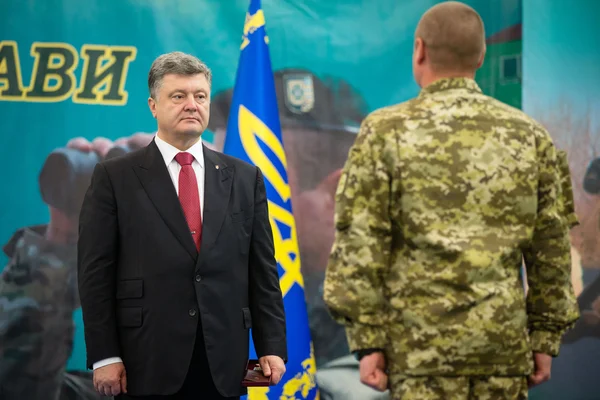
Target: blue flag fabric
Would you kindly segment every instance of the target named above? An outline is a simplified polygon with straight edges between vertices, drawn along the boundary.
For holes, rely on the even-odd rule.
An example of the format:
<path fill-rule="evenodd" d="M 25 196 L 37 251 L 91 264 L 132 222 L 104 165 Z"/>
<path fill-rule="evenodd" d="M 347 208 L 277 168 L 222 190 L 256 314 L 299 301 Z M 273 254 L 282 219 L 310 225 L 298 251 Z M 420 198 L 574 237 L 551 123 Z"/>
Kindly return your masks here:
<path fill-rule="evenodd" d="M 317 399 L 316 368 L 305 300 L 295 223 L 292 211 L 291 194 L 287 174 L 286 159 L 283 147 L 274 80 L 268 48 L 268 37 L 265 30 L 265 19 L 260 0 L 251 0 L 244 24 L 240 56 L 224 146 L 224 153 L 237 157 L 259 167 L 263 173 L 269 209 L 269 214 L 273 235 L 281 289 L 283 294 L 287 325 L 288 362 L 285 375 L 277 386 L 266 388 L 250 388 L 247 399 L 252 400 L 277 399 Z M 251 340 L 251 358 L 257 357 Z"/>

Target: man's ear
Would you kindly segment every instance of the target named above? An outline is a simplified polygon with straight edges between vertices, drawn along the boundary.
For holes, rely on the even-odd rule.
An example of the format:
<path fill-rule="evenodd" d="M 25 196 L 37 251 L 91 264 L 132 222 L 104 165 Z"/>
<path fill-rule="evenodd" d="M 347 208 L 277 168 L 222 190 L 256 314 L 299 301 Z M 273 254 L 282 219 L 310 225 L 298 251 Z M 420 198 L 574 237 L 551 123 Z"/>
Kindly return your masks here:
<path fill-rule="evenodd" d="M 148 104 L 151 112 L 154 118 L 156 118 L 156 101 L 151 97 L 149 97 L 148 100 Z"/>
<path fill-rule="evenodd" d="M 483 50 L 477 65 L 477 69 L 481 68 L 484 62 L 485 57 L 487 48 L 488 47 L 484 46 Z"/>
<path fill-rule="evenodd" d="M 416 64 L 420 65 L 424 62 L 426 55 L 425 43 L 423 42 L 422 38 L 418 37 L 415 40 L 414 55 Z"/>

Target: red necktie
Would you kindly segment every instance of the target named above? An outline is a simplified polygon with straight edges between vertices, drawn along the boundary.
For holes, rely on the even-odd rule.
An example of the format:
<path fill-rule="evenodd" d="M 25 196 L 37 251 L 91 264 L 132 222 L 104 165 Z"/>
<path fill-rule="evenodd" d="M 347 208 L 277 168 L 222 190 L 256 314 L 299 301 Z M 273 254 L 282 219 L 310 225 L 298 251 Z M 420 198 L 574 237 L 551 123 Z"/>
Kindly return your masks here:
<path fill-rule="evenodd" d="M 179 175 L 179 199 L 192 236 L 198 250 L 200 249 L 201 234 L 202 226 L 198 185 L 195 173 L 191 164 L 194 158 L 190 153 L 182 152 L 175 156 L 176 161 L 182 166 Z"/>

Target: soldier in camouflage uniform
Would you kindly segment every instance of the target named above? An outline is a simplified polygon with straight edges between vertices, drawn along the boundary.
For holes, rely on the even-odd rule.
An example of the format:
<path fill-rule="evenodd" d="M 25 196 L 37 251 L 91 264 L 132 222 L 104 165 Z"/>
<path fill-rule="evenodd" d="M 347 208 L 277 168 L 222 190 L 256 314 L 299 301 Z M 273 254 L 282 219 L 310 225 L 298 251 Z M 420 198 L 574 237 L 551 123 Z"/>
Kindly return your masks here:
<path fill-rule="evenodd" d="M 557 165 L 559 173 L 562 192 L 562 196 L 560 204 L 560 209 L 562 216 L 563 214 L 568 228 L 570 229 L 578 225 L 579 221 L 575 212 L 575 208 L 572 185 L 572 181 L 568 161 L 567 153 L 563 150 L 557 150 Z"/>
<path fill-rule="evenodd" d="M 336 236 L 326 273 L 324 299 L 336 320 L 345 325 L 350 348 L 360 359 L 361 382 L 380 390 L 389 387 L 392 399 L 495 399 L 527 399 L 529 387 L 549 380 L 552 357 L 557 356 L 562 335 L 580 316 L 570 280 L 570 244 L 562 181 L 555 147 L 547 131 L 524 113 L 483 94 L 473 78 L 485 54 L 484 29 L 480 16 L 471 8 L 458 2 L 443 2 L 429 9 L 417 26 L 413 62 L 415 78 L 422 90 L 416 99 L 372 112 L 363 122 L 340 179 L 336 197 Z M 529 289 L 525 298 L 521 273 L 522 259 L 526 263 Z"/>
<path fill-rule="evenodd" d="M 563 343 L 573 343 L 586 338 L 600 338 L 600 277 L 596 277 L 593 281 L 586 286 L 580 294 L 578 298 L 578 304 L 582 317 L 576 324 L 573 329 L 566 334 L 563 338 Z M 583 187 L 586 192 L 591 195 L 596 195 L 600 194 L 600 158 L 595 158 L 590 162 L 585 173 L 583 181 Z M 600 220 L 596 223 L 600 223 Z"/>
<path fill-rule="evenodd" d="M 3 248 L 10 261 L 0 273 L 0 400 L 98 400 L 103 398 L 94 390 L 91 373 L 84 371 L 68 371 L 66 367 L 73 348 L 74 325 L 73 312 L 80 307 L 77 288 L 76 265 L 77 214 L 79 209 L 67 211 L 50 206 L 50 224 L 20 228 Z M 85 140 L 78 138 L 69 143 L 67 147 L 84 151 L 94 150 L 105 155 L 112 143 L 105 139 L 96 140 L 93 145 Z"/>
<path fill-rule="evenodd" d="M 100 397 L 94 392 L 91 376 L 85 373 L 66 372 L 66 366 L 72 350 L 74 329 L 73 312 L 79 307 L 76 282 L 76 245 L 65 245 L 54 243 L 45 237 L 46 226 L 35 226 L 19 230 L 5 247 L 6 254 L 12 259 L 2 272 L 0 283 L 0 398 L 4 400 L 38 400 L 95 399 Z"/>

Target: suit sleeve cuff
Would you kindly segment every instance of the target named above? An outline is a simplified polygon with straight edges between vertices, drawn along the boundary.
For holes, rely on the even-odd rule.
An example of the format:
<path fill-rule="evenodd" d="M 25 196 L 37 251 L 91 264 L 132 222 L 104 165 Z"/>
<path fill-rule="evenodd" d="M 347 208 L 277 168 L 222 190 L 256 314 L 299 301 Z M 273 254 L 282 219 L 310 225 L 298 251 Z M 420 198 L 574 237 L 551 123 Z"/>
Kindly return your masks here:
<path fill-rule="evenodd" d="M 359 324 L 355 324 L 346 327 L 346 334 L 350 352 L 354 352 L 367 349 L 385 349 L 387 346 L 387 336 L 384 327 L 378 326 Z"/>
<path fill-rule="evenodd" d="M 547 331 L 533 331 L 531 334 L 531 339 L 532 351 L 536 353 L 542 353 L 550 355 L 554 357 L 558 356 L 562 336 L 560 333 L 556 333 Z"/>
<path fill-rule="evenodd" d="M 95 370 L 99 368 L 103 367 L 110 364 L 122 362 L 122 359 L 119 357 L 112 357 L 97 362 L 93 364 L 93 369 Z"/>
<path fill-rule="evenodd" d="M 287 343 L 284 341 L 266 341 L 268 342 L 256 343 L 255 341 L 255 347 L 258 358 L 265 356 L 270 355 L 278 356 L 287 364 L 288 360 L 287 347 Z"/>

